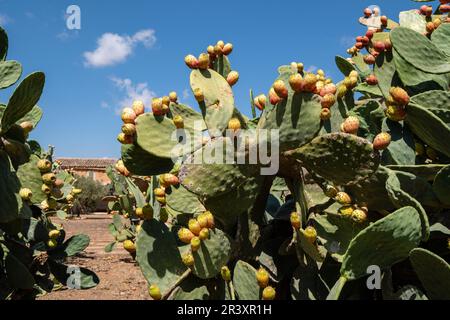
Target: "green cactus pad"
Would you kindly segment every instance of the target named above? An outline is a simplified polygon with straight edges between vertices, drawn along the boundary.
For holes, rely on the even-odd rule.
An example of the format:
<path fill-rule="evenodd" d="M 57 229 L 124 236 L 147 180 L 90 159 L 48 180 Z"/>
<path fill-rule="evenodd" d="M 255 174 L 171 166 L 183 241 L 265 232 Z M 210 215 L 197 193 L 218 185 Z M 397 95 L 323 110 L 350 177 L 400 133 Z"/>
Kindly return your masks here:
<path fill-rule="evenodd" d="M 443 168 L 437 175 L 434 181 L 433 186 L 433 190 L 436 195 L 443 204 L 447 206 L 450 206 L 450 166 L 446 166 L 448 167 Z"/>
<path fill-rule="evenodd" d="M 201 114 L 200 114 L 190 107 L 186 105 L 174 103 L 170 103 L 170 110 L 173 116 L 178 115 L 182 117 L 184 121 L 184 128 L 188 130 L 193 133 L 195 131 L 203 131 L 207 129 L 206 125 Z M 197 129 L 194 123 L 201 124 Z"/>
<path fill-rule="evenodd" d="M 144 150 L 154 156 L 161 158 L 171 159 L 173 155 L 178 157 L 179 153 L 172 153 L 177 144 L 176 137 L 172 139 L 173 135 L 177 130 L 172 120 L 165 117 L 156 117 L 152 114 L 147 113 L 138 117 L 136 120 L 137 144 Z"/>
<path fill-rule="evenodd" d="M 358 224 L 352 221 L 350 217 L 345 217 L 339 214 L 333 213 L 329 213 L 322 215 L 315 215 L 312 217 L 313 225 L 317 231 L 318 237 L 333 258 L 339 262 L 342 262 L 343 257 L 346 252 L 351 241 L 356 235 L 364 229 L 368 225 L 362 224 Z"/>
<path fill-rule="evenodd" d="M 342 73 L 345 76 L 349 76 L 350 72 L 355 70 L 355 67 L 348 61 L 344 58 L 340 56 L 336 56 L 335 58 L 335 62 L 338 68 Z"/>
<path fill-rule="evenodd" d="M 425 36 L 417 32 L 407 28 L 400 27 L 392 30 L 390 35 L 393 46 L 404 59 L 418 69 L 430 73 L 441 74 L 450 72 L 450 63 L 447 56 Z"/>
<path fill-rule="evenodd" d="M 315 261 L 319 262 L 323 262 L 325 258 L 327 253 L 324 247 L 320 246 L 317 244 L 313 244 L 309 241 L 305 235 L 305 231 L 303 229 L 299 229 L 301 230 L 296 231 L 297 241 L 297 250 L 299 250 L 300 249 Z"/>
<path fill-rule="evenodd" d="M 32 123 L 34 128 L 36 128 L 37 125 L 40 121 L 43 115 L 43 112 L 41 108 L 36 105 L 23 117 L 16 122 L 17 124 L 21 124 L 23 122 L 30 122 Z"/>
<path fill-rule="evenodd" d="M 32 110 L 39 100 L 43 90 L 45 82 L 45 75 L 41 72 L 35 72 L 26 77 L 15 90 L 8 103 L 1 120 L 1 131 L 6 132 L 15 122 L 19 120 Z"/>
<path fill-rule="evenodd" d="M 395 122 L 388 119 L 385 119 L 383 123 L 382 130 L 384 132 L 388 132 L 391 136 L 391 142 L 387 149 L 383 151 L 382 156 L 382 165 L 414 165 L 416 159 L 415 144 L 413 135 L 409 128 L 403 123 L 399 122 Z"/>
<path fill-rule="evenodd" d="M 366 140 L 351 134 L 339 133 L 334 133 L 323 135 L 316 138 L 306 145 L 289 154 L 300 160 L 306 168 L 313 171 L 325 179 L 340 185 L 353 184 L 361 180 L 367 179 L 376 171 L 379 163 L 379 154 L 373 150 L 372 144 Z"/>
<path fill-rule="evenodd" d="M 427 250 L 420 248 L 418 248 L 411 251 L 410 256 L 410 260 L 414 269 L 426 291 L 427 295 L 432 299 L 437 300 L 450 300 L 450 265 L 443 259 L 437 255 Z"/>
<path fill-rule="evenodd" d="M 368 75 L 372 72 L 371 68 L 364 62 L 363 55 L 360 53 L 359 53 L 352 57 L 352 61 L 353 61 L 357 70 L 359 71 L 360 75 L 364 77 Z"/>
<path fill-rule="evenodd" d="M 173 167 L 174 163 L 171 159 L 158 157 L 148 152 L 143 149 L 138 145 L 122 145 L 121 155 L 122 153 L 122 159 L 126 168 L 131 172 L 136 175 L 146 176 L 157 175 L 169 172 Z"/>
<path fill-rule="evenodd" d="M 16 219 L 20 217 L 20 213 L 23 205 L 22 200 L 19 195 L 20 183 L 15 174 L 13 170 L 9 159 L 5 152 L 0 150 L 0 203 L 2 204 L 0 207 L 0 223 L 7 223 Z"/>
<path fill-rule="evenodd" d="M 30 272 L 28 268 L 20 259 L 10 252 L 4 257 L 4 266 L 7 280 L 8 284 L 15 288 L 22 289 L 32 289 L 35 284 L 35 281 L 33 276 Z"/>
<path fill-rule="evenodd" d="M 5 60 L 7 56 L 8 46 L 8 37 L 6 32 L 1 26 L 0 29 L 0 60 L 3 61 Z"/>
<path fill-rule="evenodd" d="M 18 81 L 22 74 L 22 66 L 19 62 L 12 60 L 8 61 L 0 61 L 0 89 L 8 88 L 9 87 Z"/>
<path fill-rule="evenodd" d="M 227 56 L 223 55 L 220 55 L 214 60 L 213 65 L 213 69 L 218 73 L 224 78 L 226 79 L 228 75 L 232 70 L 231 69 L 231 65 Z"/>
<path fill-rule="evenodd" d="M 434 91 L 429 91 L 416 95 L 411 98 L 411 101 L 415 104 L 419 105 L 431 112 L 438 117 L 450 127 L 450 91 L 432 90 Z"/>
<path fill-rule="evenodd" d="M 234 151 L 231 147 L 233 142 L 228 138 L 219 138 L 211 141 L 201 149 L 196 151 L 191 158 L 187 159 L 180 169 L 179 176 L 181 182 L 186 189 L 198 195 L 203 199 L 214 197 L 227 193 L 230 190 L 235 189 L 241 185 L 257 172 L 257 165 L 247 165 L 229 164 L 225 161 L 228 155 L 232 160 L 234 156 Z M 207 164 L 206 161 L 215 163 Z M 216 156 L 216 151 L 219 153 Z"/>
<path fill-rule="evenodd" d="M 204 301 L 209 299 L 209 293 L 207 287 L 203 285 L 189 291 L 185 291 L 180 287 L 176 288 L 171 296 L 172 301 L 173 300 L 190 301 Z"/>
<path fill-rule="evenodd" d="M 448 42 L 448 40 L 450 37 L 450 25 L 447 23 L 443 23 L 432 33 L 431 38 L 433 44 L 446 54 L 449 59 L 450 57 L 450 46 Z"/>
<path fill-rule="evenodd" d="M 354 108 L 348 112 L 348 116 L 355 116 L 359 118 L 360 126 L 357 135 L 366 139 L 372 142 L 376 135 L 381 131 L 382 123 L 385 118 L 384 109 L 382 105 L 375 100 L 370 100 L 365 104 L 361 105 Z M 343 121 L 339 125 L 339 126 Z"/>
<path fill-rule="evenodd" d="M 416 135 L 430 146 L 435 149 L 450 157 L 450 146 L 448 142 L 450 141 L 450 127 L 438 117 L 424 107 L 411 103 L 407 107 L 407 123 Z"/>
<path fill-rule="evenodd" d="M 170 231 L 164 223 L 153 219 L 143 223 L 142 228 L 138 235 L 136 244 L 137 252 L 136 260 L 138 261 L 140 268 L 149 285 L 157 285 L 163 295 L 172 289 L 180 279 L 186 270 L 186 268 L 182 262 L 174 234 Z"/>
<path fill-rule="evenodd" d="M 233 273 L 233 282 L 236 293 L 239 300 L 260 300 L 260 288 L 257 281 L 256 276 L 256 269 L 249 264 L 241 260 L 236 263 Z"/>
<path fill-rule="evenodd" d="M 96 287 L 100 282 L 99 277 L 92 271 L 85 268 L 81 267 L 77 270 L 77 275 L 78 273 L 80 277 L 79 282 L 75 281 L 71 275 L 72 270 L 69 269 L 69 266 L 63 264 L 50 259 L 48 262 L 51 272 L 60 283 L 67 286 L 70 285 L 75 285 L 73 284 L 79 285 L 79 289 L 83 290 L 86 289 L 90 289 Z M 72 281 L 72 283 L 68 283 L 68 281 Z"/>
<path fill-rule="evenodd" d="M 48 199 L 46 195 L 41 189 L 43 183 L 40 171 L 37 167 L 37 163 L 40 159 L 35 155 L 31 155 L 29 162 L 22 165 L 18 168 L 17 175 L 23 188 L 27 188 L 31 190 L 33 194 L 32 199 L 32 203 L 36 204 L 40 204 L 43 200 Z"/>
<path fill-rule="evenodd" d="M 210 230 L 210 238 L 202 241 L 200 249 L 197 252 L 193 253 L 195 263 L 192 268 L 193 274 L 202 279 L 210 279 L 216 277 L 220 272 L 221 268 L 227 264 L 231 253 L 231 242 L 227 235 L 219 229 Z"/>
<path fill-rule="evenodd" d="M 366 84 L 368 83 L 359 83 L 355 89 L 356 92 L 359 92 L 366 96 L 370 97 L 374 97 L 374 98 L 378 97 L 382 97 L 383 95 L 379 87 L 378 86 L 370 85 Z"/>
<path fill-rule="evenodd" d="M 426 22 L 425 16 L 421 15 L 417 10 L 408 10 L 410 11 L 406 11 L 400 12 L 399 17 L 400 25 L 405 28 L 408 28 L 417 32 L 421 33 L 425 33 L 426 31 L 426 26 L 427 20 Z M 415 1 L 418 2 L 425 2 L 423 1 Z"/>
<path fill-rule="evenodd" d="M 383 52 L 376 58 L 376 62 L 374 66 L 374 74 L 378 80 L 378 86 L 384 97 L 387 98 L 389 95 L 389 90 L 393 85 L 395 81 L 394 77 L 396 72 L 396 67 L 394 61 L 393 52 Z"/>
<path fill-rule="evenodd" d="M 181 185 L 177 186 L 173 186 L 167 189 L 166 190 L 166 201 L 168 206 L 172 209 L 178 212 L 182 212 L 184 214 L 190 214 L 195 215 L 206 211 L 205 207 L 202 204 L 198 199 L 198 196 L 192 193 L 185 188 Z"/>
<path fill-rule="evenodd" d="M 349 280 L 354 280 L 366 276 L 368 267 L 374 265 L 384 268 L 388 267 L 407 258 L 410 251 L 418 246 L 422 237 L 420 217 L 416 209 L 409 207 L 405 207 L 374 223 L 362 231 L 352 240 L 344 257 L 341 269 L 341 276 Z"/>
<path fill-rule="evenodd" d="M 295 271 L 292 277 L 290 286 L 291 296 L 294 300 L 323 300 L 328 296 L 329 290 L 326 284 L 318 272 L 317 264 L 311 262 L 306 266 L 300 265 Z"/>
<path fill-rule="evenodd" d="M 213 70 L 209 69 L 207 70 L 193 70 L 190 77 L 190 82 L 192 90 L 201 89 L 204 96 L 204 102 L 199 104 L 207 126 L 212 136 L 216 136 L 221 134 L 227 128 L 229 120 L 232 118 L 234 109 L 234 99 L 232 89 L 224 78 Z"/>
<path fill-rule="evenodd" d="M 435 164 L 427 164 L 423 165 L 393 165 L 385 166 L 388 168 L 392 170 L 410 173 L 416 176 L 424 179 L 428 181 L 434 181 L 435 177 L 438 173 L 439 171 L 443 169 L 447 165 Z"/>
<path fill-rule="evenodd" d="M 394 49 L 393 50 L 394 60 L 396 69 L 399 76 L 403 84 L 409 87 L 414 87 L 420 92 L 424 90 L 437 89 L 446 89 L 450 83 L 450 79 L 449 74 L 439 74 L 427 73 L 420 70 L 416 68 L 411 64 L 401 57 L 399 53 Z"/>
<path fill-rule="evenodd" d="M 428 218 L 426 212 L 423 208 L 421 204 L 413 197 L 403 190 L 402 190 L 401 186 L 400 181 L 396 175 L 390 175 L 386 183 L 386 189 L 390 197 L 391 201 L 397 208 L 401 208 L 406 206 L 410 206 L 416 209 L 419 215 L 421 221 L 422 239 L 425 243 L 427 241 L 430 235 L 430 228 Z"/>
<path fill-rule="evenodd" d="M 320 97 L 316 95 L 307 93 L 295 93 L 289 88 L 289 97 L 281 102 L 271 110 L 265 113 L 265 120 L 260 128 L 270 130 L 275 129 L 279 129 L 279 137 L 280 151 L 285 151 L 297 148 L 312 140 L 319 132 L 321 128 L 321 123 L 320 116 L 321 110 Z M 280 78 L 284 80 L 287 87 L 289 87 L 288 80 L 287 74 L 283 74 Z"/>

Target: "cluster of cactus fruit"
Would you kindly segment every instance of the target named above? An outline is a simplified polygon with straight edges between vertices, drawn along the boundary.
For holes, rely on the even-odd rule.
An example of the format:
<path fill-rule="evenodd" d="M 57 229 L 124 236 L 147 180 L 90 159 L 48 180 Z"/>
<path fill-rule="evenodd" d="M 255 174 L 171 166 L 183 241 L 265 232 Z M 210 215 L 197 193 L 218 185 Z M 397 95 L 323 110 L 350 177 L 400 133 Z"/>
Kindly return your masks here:
<path fill-rule="evenodd" d="M 69 173 L 60 169 L 58 164 L 52 162 L 53 146 L 45 153 L 36 141 L 29 139 L 29 135 L 39 122 L 42 116 L 42 110 L 36 105 L 44 89 L 45 75 L 41 72 L 36 72 L 27 76 L 15 89 L 7 104 L 0 104 L 0 278 L 0 299 L 30 299 L 65 286 L 73 288 L 84 289 L 96 286 L 99 280 L 93 271 L 64 264 L 66 259 L 83 251 L 89 244 L 89 237 L 82 235 L 76 235 L 67 239 L 63 226 L 52 222 L 50 217 L 57 216 L 64 220 L 76 197 L 81 191 L 73 187 L 74 177 Z M 22 65 L 14 60 L 6 60 L 8 48 L 8 37 L 5 31 L 0 27 L 0 89 L 11 87 L 19 80 L 22 74 Z"/>
<path fill-rule="evenodd" d="M 336 57 L 336 65 L 345 78 L 334 84 L 321 69 L 315 74 L 305 72 L 301 62 L 279 67 L 279 74 L 268 94 L 251 97 L 253 119 L 248 119 L 236 109 L 231 87 L 239 76 L 232 72 L 228 55 L 233 47 L 220 41 L 198 57 L 190 55 L 184 60 L 191 70 L 190 83 L 201 113 L 177 101 L 175 94 L 152 101 L 152 112 L 146 112 L 142 102 L 134 102 L 140 111 L 126 109 L 122 117 L 125 123 L 132 123 L 132 139 L 122 139 L 122 158 L 116 167 L 116 171 L 128 178 L 145 179 L 154 192 L 137 201 L 130 210 L 141 226 L 135 241 L 136 260 L 149 284 L 149 293 L 153 299 L 240 299 L 450 299 L 449 236 L 450 186 L 450 26 L 446 0 L 431 15 L 424 9 L 401 12 L 399 23 L 380 15 L 379 9 L 366 9 L 360 21 L 368 30 L 349 51 L 350 58 Z M 259 169 L 267 164 L 193 163 L 194 156 L 228 144 L 243 129 L 278 130 L 280 154 L 278 174 L 271 176 L 261 175 Z M 174 131 L 194 133 L 199 130 L 203 138 L 193 143 L 193 151 L 179 154 L 178 161 L 173 162 L 173 151 L 177 144 L 172 135 Z M 373 267 L 381 270 L 381 290 L 375 290 L 367 284 Z M 140 218 L 144 205 L 153 214 Z M 227 128 L 237 133 L 232 138 L 226 135 Z M 203 120 L 201 128 L 193 124 Z M 435 26 L 430 33 L 429 21 Z M 262 112 L 257 117 L 256 108 Z"/>

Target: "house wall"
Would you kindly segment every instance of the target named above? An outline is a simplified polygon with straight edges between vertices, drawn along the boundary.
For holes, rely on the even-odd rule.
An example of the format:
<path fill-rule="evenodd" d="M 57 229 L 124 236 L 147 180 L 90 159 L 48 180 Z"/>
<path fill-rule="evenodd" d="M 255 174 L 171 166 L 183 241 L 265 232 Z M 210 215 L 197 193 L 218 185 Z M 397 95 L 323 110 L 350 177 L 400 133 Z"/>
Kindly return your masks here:
<path fill-rule="evenodd" d="M 82 169 L 84 170 L 78 169 L 72 169 L 72 172 L 77 175 L 86 177 L 90 177 L 104 185 L 107 185 L 111 183 L 111 181 L 108 177 L 106 173 L 102 170 Z"/>

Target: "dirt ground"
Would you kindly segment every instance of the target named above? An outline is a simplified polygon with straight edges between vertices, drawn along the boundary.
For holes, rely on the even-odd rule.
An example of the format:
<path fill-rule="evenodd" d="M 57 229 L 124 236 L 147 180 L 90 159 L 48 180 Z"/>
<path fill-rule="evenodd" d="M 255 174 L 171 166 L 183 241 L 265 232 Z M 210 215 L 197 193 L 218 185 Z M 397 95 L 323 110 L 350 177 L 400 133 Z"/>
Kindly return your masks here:
<path fill-rule="evenodd" d="M 150 299 L 147 292 L 147 283 L 143 277 L 138 266 L 134 262 L 126 251 L 121 246 L 117 246 L 113 252 L 109 253 L 104 253 L 104 247 L 113 240 L 107 229 L 108 224 L 111 223 L 111 217 L 104 215 L 93 215 L 84 218 L 65 221 L 59 221 L 54 218 L 54 222 L 63 224 L 68 236 L 81 233 L 88 235 L 91 240 L 89 246 L 82 255 L 71 258 L 66 262 L 88 268 L 96 273 L 100 279 L 99 285 L 95 288 L 87 290 L 65 290 L 53 292 L 38 299 L 41 300 L 146 300 Z"/>

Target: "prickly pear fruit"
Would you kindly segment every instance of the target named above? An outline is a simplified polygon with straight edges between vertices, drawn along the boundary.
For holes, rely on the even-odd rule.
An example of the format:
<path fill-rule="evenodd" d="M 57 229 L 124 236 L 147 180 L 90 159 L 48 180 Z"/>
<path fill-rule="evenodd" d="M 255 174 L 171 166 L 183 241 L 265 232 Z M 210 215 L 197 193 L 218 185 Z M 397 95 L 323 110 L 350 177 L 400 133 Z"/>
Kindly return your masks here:
<path fill-rule="evenodd" d="M 193 92 L 194 94 L 194 96 L 197 102 L 201 103 L 204 102 L 204 96 L 203 91 L 199 88 L 195 88 Z"/>
<path fill-rule="evenodd" d="M 272 87 L 269 92 L 269 100 L 272 105 L 274 105 L 278 104 L 282 100 L 276 93 L 273 87 Z"/>
<path fill-rule="evenodd" d="M 317 77 L 313 74 L 309 74 L 311 73 L 304 75 L 303 86 L 303 90 L 309 92 L 314 92 L 316 89 Z"/>
<path fill-rule="evenodd" d="M 227 282 L 231 281 L 231 273 L 228 267 L 227 266 L 223 266 L 221 269 L 221 276 L 223 280 Z"/>
<path fill-rule="evenodd" d="M 200 232 L 199 237 L 201 241 L 205 240 L 209 238 L 209 229 L 207 228 L 203 228 Z"/>
<path fill-rule="evenodd" d="M 194 236 L 194 235 L 189 229 L 185 228 L 182 228 L 178 230 L 178 237 L 180 240 L 181 241 L 186 244 L 190 244 L 191 241 Z"/>
<path fill-rule="evenodd" d="M 158 286 L 154 285 L 151 285 L 149 288 L 149 294 L 152 299 L 157 300 L 161 300 L 162 296 L 161 292 Z"/>
<path fill-rule="evenodd" d="M 277 96 L 283 99 L 286 99 L 288 96 L 288 90 L 283 80 L 278 80 L 274 82 L 273 87 L 274 90 Z"/>
<path fill-rule="evenodd" d="M 174 91 L 173 91 L 169 93 L 169 96 L 170 102 L 175 103 L 177 103 L 178 97 L 176 92 Z"/>
<path fill-rule="evenodd" d="M 197 236 L 201 233 L 200 232 L 202 229 L 200 225 L 196 219 L 190 219 L 188 223 L 189 230 L 196 236 Z"/>
<path fill-rule="evenodd" d="M 50 172 L 52 167 L 52 163 L 48 160 L 46 159 L 42 159 L 37 162 L 37 166 L 41 173 L 46 173 Z"/>
<path fill-rule="evenodd" d="M 157 197 L 164 197 L 166 196 L 165 189 L 163 188 L 156 188 L 154 191 L 154 195 Z"/>
<path fill-rule="evenodd" d="M 290 220 L 291 224 L 294 229 L 299 230 L 301 226 L 301 218 L 299 213 L 297 212 L 292 212 L 290 216 Z"/>
<path fill-rule="evenodd" d="M 325 95 L 330 94 L 335 95 L 337 91 L 337 88 L 335 84 L 331 83 L 331 79 L 327 79 L 326 81 L 324 87 L 320 89 L 320 96 L 324 97 Z M 327 82 L 329 82 L 330 83 L 326 83 Z"/>
<path fill-rule="evenodd" d="M 342 84 L 338 86 L 337 91 L 337 97 L 341 99 L 347 94 L 347 87 L 343 84 Z"/>
<path fill-rule="evenodd" d="M 117 137 L 117 141 L 122 144 L 133 144 L 134 140 L 134 139 L 132 135 L 128 135 L 123 132 L 120 132 Z M 122 129 L 123 131 L 123 128 Z"/>
<path fill-rule="evenodd" d="M 55 239 L 50 239 L 47 241 L 47 245 L 49 249 L 53 249 L 57 247 L 58 243 Z"/>
<path fill-rule="evenodd" d="M 366 64 L 371 65 L 375 64 L 376 60 L 374 56 L 371 54 L 367 54 L 369 55 L 365 55 L 363 59 Z"/>
<path fill-rule="evenodd" d="M 115 169 L 121 174 L 125 176 L 129 176 L 131 174 L 125 166 L 122 160 L 119 160 L 115 165 Z"/>
<path fill-rule="evenodd" d="M 344 206 L 340 208 L 339 207 L 338 213 L 346 217 L 351 217 L 352 214 L 354 210 L 355 209 L 351 206 Z"/>
<path fill-rule="evenodd" d="M 353 211 L 351 215 L 351 219 L 357 223 L 363 223 L 367 221 L 367 213 L 360 209 L 357 209 Z"/>
<path fill-rule="evenodd" d="M 134 124 L 128 123 L 123 125 L 122 126 L 122 131 L 125 135 L 130 136 L 131 136 L 135 135 L 136 131 L 136 126 Z"/>
<path fill-rule="evenodd" d="M 145 113 L 145 106 L 143 102 L 139 100 L 137 100 L 133 102 L 132 108 L 136 115 L 136 117 L 137 117 Z"/>
<path fill-rule="evenodd" d="M 46 194 L 49 195 L 51 193 L 51 189 L 48 185 L 44 184 L 41 187 L 41 191 Z"/>
<path fill-rule="evenodd" d="M 194 265 L 195 263 L 195 261 L 193 255 L 189 253 L 182 255 L 182 261 L 185 266 L 190 267 Z"/>
<path fill-rule="evenodd" d="M 309 226 L 304 230 L 304 234 L 307 239 L 310 243 L 315 243 L 317 239 L 317 232 L 315 228 L 311 226 Z"/>
<path fill-rule="evenodd" d="M 231 54 L 231 53 L 233 50 L 233 45 L 230 43 L 228 43 L 223 46 L 222 51 L 223 55 L 227 55 Z"/>
<path fill-rule="evenodd" d="M 185 58 L 185 63 L 189 68 L 193 69 L 197 69 L 199 64 L 199 62 L 195 56 L 191 55 L 187 55 Z"/>
<path fill-rule="evenodd" d="M 297 63 L 297 70 L 299 73 L 303 73 L 304 69 L 304 64 L 302 63 Z"/>
<path fill-rule="evenodd" d="M 197 215 L 197 220 L 199 224 L 202 229 L 205 228 L 207 228 L 208 224 L 208 218 L 206 214 L 204 213 L 203 213 L 198 216 Z"/>
<path fill-rule="evenodd" d="M 332 114 L 331 113 L 330 109 L 324 108 L 321 111 L 320 115 L 320 119 L 323 121 L 326 121 L 330 119 Z"/>
<path fill-rule="evenodd" d="M 384 15 L 380 17 L 381 25 L 383 26 L 387 26 L 388 24 L 388 20 L 387 16 L 384 16 Z"/>
<path fill-rule="evenodd" d="M 364 16 L 367 18 L 371 17 L 373 13 L 371 9 L 369 8 L 365 8 L 364 11 Z"/>
<path fill-rule="evenodd" d="M 257 280 L 258 284 L 261 288 L 265 288 L 268 286 L 269 282 L 269 276 L 268 272 L 262 267 L 257 270 L 256 275 Z"/>
<path fill-rule="evenodd" d="M 183 129 L 184 127 L 184 121 L 182 117 L 183 116 L 177 115 L 176 116 L 175 115 L 173 119 L 174 125 L 175 125 L 177 129 Z"/>
<path fill-rule="evenodd" d="M 209 54 L 205 53 L 201 53 L 198 59 L 198 68 L 204 70 L 208 69 L 210 62 L 209 58 Z"/>
<path fill-rule="evenodd" d="M 373 142 L 373 148 L 376 150 L 383 150 L 387 148 L 391 142 L 391 135 L 385 132 L 383 132 L 376 136 Z"/>
<path fill-rule="evenodd" d="M 262 293 L 262 299 L 267 301 L 274 300 L 276 296 L 276 292 L 274 288 L 270 286 L 269 286 L 265 288 L 264 289 Z"/>
<path fill-rule="evenodd" d="M 343 192 L 338 192 L 335 198 L 335 199 L 339 204 L 344 205 L 350 205 L 352 203 L 352 199 L 351 198 L 347 193 Z"/>
<path fill-rule="evenodd" d="M 321 104 L 322 108 L 325 108 L 330 109 L 336 102 L 336 98 L 334 94 L 326 94 L 321 100 Z"/>
<path fill-rule="evenodd" d="M 47 185 L 52 186 L 53 184 L 56 180 L 56 175 L 53 173 L 47 173 L 43 175 L 42 176 L 42 181 Z"/>
<path fill-rule="evenodd" d="M 224 41 L 220 40 L 219 40 L 216 45 L 221 49 L 223 49 L 225 45 Z"/>
<path fill-rule="evenodd" d="M 136 118 L 136 114 L 132 108 L 124 108 L 121 115 L 121 118 L 124 123 L 130 123 L 134 124 Z"/>
<path fill-rule="evenodd" d="M 407 92 L 403 89 L 399 87 L 394 87 L 389 90 L 390 94 L 396 103 L 402 106 L 405 106 L 409 104 L 410 98 Z"/>
<path fill-rule="evenodd" d="M 238 82 L 239 78 L 239 73 L 236 71 L 231 71 L 228 75 L 226 80 L 230 86 L 233 86 Z"/>
<path fill-rule="evenodd" d="M 380 53 L 384 52 L 386 48 L 385 49 L 385 45 L 384 42 L 380 41 L 376 41 L 374 44 L 374 50 L 379 53 Z"/>
<path fill-rule="evenodd" d="M 343 129 L 345 133 L 354 134 L 356 134 L 358 131 L 360 126 L 360 122 L 358 118 L 354 116 L 348 116 L 350 117 L 346 118 L 343 124 Z"/>
<path fill-rule="evenodd" d="M 228 124 L 228 129 L 232 130 L 233 131 L 237 131 L 241 129 L 241 125 L 240 120 L 236 118 L 231 118 Z"/>
<path fill-rule="evenodd" d="M 369 75 L 366 79 L 367 84 L 373 86 L 378 84 L 378 80 L 376 76 L 374 74 L 370 74 L 372 75 Z"/>
<path fill-rule="evenodd" d="M 55 240 L 59 238 L 61 234 L 60 230 L 55 230 L 57 229 L 49 231 L 48 236 L 50 239 L 54 239 Z"/>
<path fill-rule="evenodd" d="M 160 179 L 160 182 L 162 182 L 161 186 L 175 186 L 179 185 L 179 181 L 178 177 L 172 174 L 163 174 Z"/>
<path fill-rule="evenodd" d="M 190 243 L 192 252 L 195 252 L 199 250 L 201 245 L 201 241 L 199 237 L 194 236 L 193 238 L 192 238 Z"/>
<path fill-rule="evenodd" d="M 30 201 L 33 195 L 31 190 L 27 188 L 22 188 L 19 190 L 19 194 L 23 201 Z"/>
<path fill-rule="evenodd" d="M 299 74 L 298 73 L 290 76 L 289 81 L 289 83 L 293 91 L 297 92 L 301 92 L 303 87 L 303 77 Z"/>
<path fill-rule="evenodd" d="M 215 222 L 214 217 L 212 213 L 208 211 L 207 211 L 203 214 L 205 214 L 208 220 L 208 223 L 207 228 L 211 229 L 215 228 Z"/>
<path fill-rule="evenodd" d="M 153 209 L 150 205 L 146 204 L 142 209 L 142 218 L 145 220 L 151 220 L 153 217 L 153 213 L 154 213 Z"/>
<path fill-rule="evenodd" d="M 406 111 L 402 106 L 394 105 L 388 105 L 385 111 L 385 114 L 387 118 L 393 121 L 397 121 L 395 122 L 401 121 L 405 119 L 407 115 Z"/>
<path fill-rule="evenodd" d="M 166 198 L 164 197 L 155 197 L 155 199 L 159 204 L 163 206 L 166 205 Z"/>

